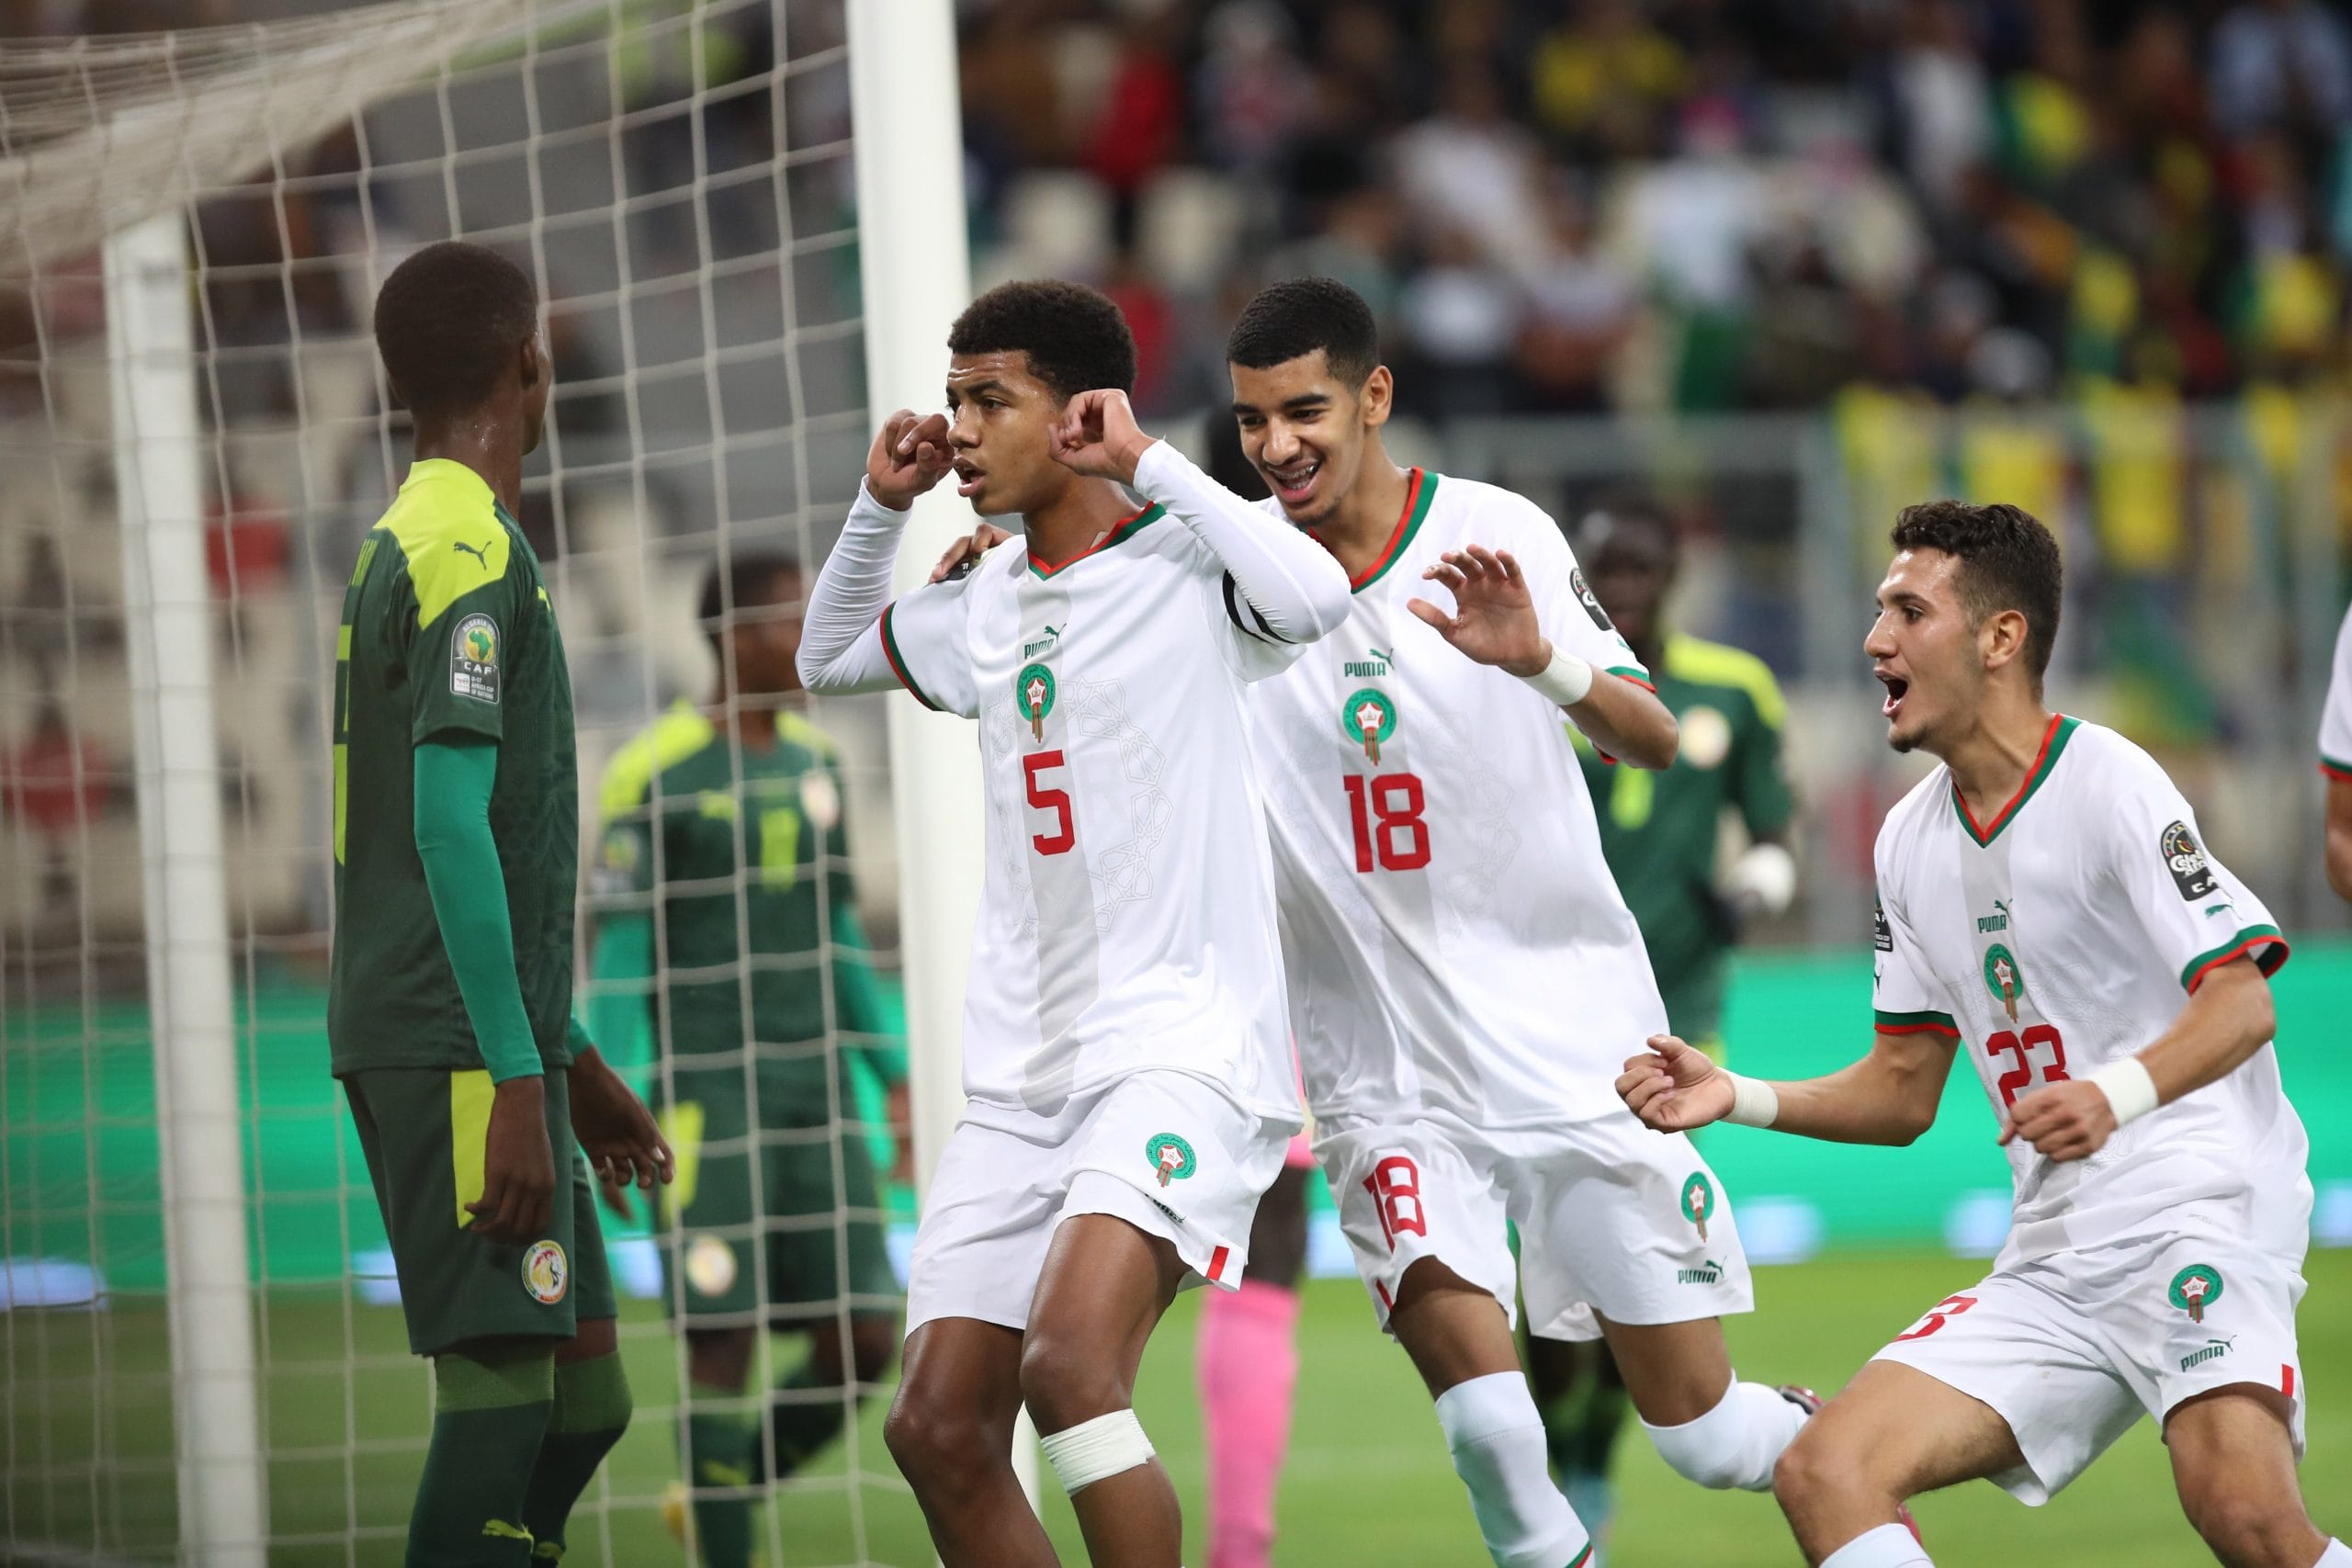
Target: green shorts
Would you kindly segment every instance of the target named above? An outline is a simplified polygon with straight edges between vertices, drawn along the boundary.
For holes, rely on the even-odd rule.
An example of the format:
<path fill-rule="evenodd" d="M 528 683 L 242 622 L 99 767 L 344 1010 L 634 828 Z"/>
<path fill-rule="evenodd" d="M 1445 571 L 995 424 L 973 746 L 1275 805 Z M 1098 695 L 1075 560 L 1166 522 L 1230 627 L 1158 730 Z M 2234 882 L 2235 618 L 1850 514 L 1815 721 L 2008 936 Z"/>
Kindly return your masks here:
<path fill-rule="evenodd" d="M 616 1316 L 616 1303 L 596 1211 L 596 1191 L 570 1126 L 567 1080 L 560 1071 L 547 1074 L 544 1090 L 548 1131 L 560 1175 L 570 1173 L 568 1190 L 560 1181 L 546 1236 L 527 1244 L 495 1243 L 473 1233 L 465 1205 L 482 1194 L 484 1147 L 493 1088 L 487 1071 L 381 1067 L 352 1073 L 343 1078 L 392 1252 L 413 1353 L 430 1356 L 466 1340 L 496 1336 L 573 1337 L 579 1322 Z"/>
<path fill-rule="evenodd" d="M 733 1069 L 675 1072 L 658 1116 L 676 1159 L 676 1180 L 662 1191 L 657 1212 L 669 1309 L 706 1326 L 801 1321 L 829 1316 L 844 1307 L 854 1314 L 896 1313 L 901 1293 L 885 1246 L 876 1173 L 861 1132 L 798 1111 L 770 1110 L 754 1128 L 747 1112 L 743 1075 Z"/>

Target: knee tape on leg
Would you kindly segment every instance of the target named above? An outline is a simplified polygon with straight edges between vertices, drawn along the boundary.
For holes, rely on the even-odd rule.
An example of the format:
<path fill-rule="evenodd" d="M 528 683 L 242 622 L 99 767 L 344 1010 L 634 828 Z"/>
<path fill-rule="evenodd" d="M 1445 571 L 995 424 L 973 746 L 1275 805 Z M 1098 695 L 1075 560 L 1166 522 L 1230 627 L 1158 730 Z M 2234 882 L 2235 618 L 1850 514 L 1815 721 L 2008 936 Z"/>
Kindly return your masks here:
<path fill-rule="evenodd" d="M 1073 1495 L 1093 1483 L 1144 1464 L 1155 1458 L 1155 1451 L 1132 1409 L 1122 1408 L 1040 1438 L 1045 1456 L 1067 1493 Z"/>

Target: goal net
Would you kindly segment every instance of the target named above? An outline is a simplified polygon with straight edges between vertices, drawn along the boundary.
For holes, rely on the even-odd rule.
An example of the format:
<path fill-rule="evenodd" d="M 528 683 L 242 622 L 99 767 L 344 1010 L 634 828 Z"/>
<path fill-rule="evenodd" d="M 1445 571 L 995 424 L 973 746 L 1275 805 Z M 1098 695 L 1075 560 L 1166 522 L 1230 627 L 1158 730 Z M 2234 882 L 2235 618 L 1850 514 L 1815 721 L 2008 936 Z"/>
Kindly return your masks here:
<path fill-rule="evenodd" d="M 721 772 L 687 807 L 715 819 L 741 803 L 747 763 L 716 694 L 713 641 L 697 603 L 713 567 L 758 549 L 820 563 L 862 472 L 870 394 L 898 401 L 863 323 L 852 58 L 859 0 L 397 0 L 254 25 L 127 36 L 0 39 L 0 1560 L 33 1562 L 397 1563 L 432 1411 L 429 1371 L 407 1353 L 384 1232 L 324 1037 L 334 787 L 329 748 L 339 603 L 361 541 L 404 475 L 409 434 L 382 381 L 368 328 L 376 288 L 418 245 L 458 236 L 503 250 L 537 279 L 557 376 L 549 431 L 527 468 L 519 524 L 546 567 L 577 694 L 584 868 L 594 868 L 607 809 L 659 826 L 680 807 L 656 769 L 628 801 L 599 789 L 616 754 L 666 716 L 704 714 Z M 733 1132 L 673 1125 L 689 1177 L 783 1150 L 831 1150 L 830 1210 L 752 1178 L 722 1238 L 753 1296 L 728 1324 L 763 1325 L 785 1281 L 766 1256 L 836 1252 L 831 1293 L 792 1304 L 822 1330 L 898 1308 L 847 1268 L 856 1222 L 878 1226 L 903 1260 L 908 1134 L 888 1086 L 901 1075 L 899 881 L 885 750 L 910 721 L 875 697 L 794 709 L 786 727 L 818 758 L 788 837 L 733 836 L 737 961 L 687 980 L 739 987 L 746 1021 L 728 1057 L 751 1112 Z M 800 1368 L 811 1335 L 761 1337 L 744 1387 L 690 1397 L 757 1430 L 754 1538 L 768 1564 L 927 1563 L 922 1521 L 880 1445 L 871 1382 L 835 1386 Z M 672 1320 L 697 1305 L 688 1268 L 664 1269 L 642 1204 L 631 1221 L 605 1213 L 637 1418 L 573 1518 L 569 1562 L 682 1562 L 663 1494 L 681 1478 L 688 1360 Z M 662 1033 L 681 976 L 661 938 L 648 974 L 582 996 L 582 1015 L 636 1021 L 604 1043 L 659 1103 L 676 1099 Z M 583 895 L 578 972 L 587 994 L 598 929 L 635 911 L 660 930 L 679 881 L 658 855 L 645 877 Z M 779 967 L 818 992 L 823 1050 L 768 1036 L 755 998 Z M 775 955 L 751 894 L 807 881 L 816 945 Z M 781 1121 L 758 1108 L 771 1046 L 799 1044 L 820 1087 Z M 778 1461 L 768 1412 L 833 1404 L 843 1427 L 811 1457 Z M 960 233 L 903 327 L 936 345 L 964 288 Z M 947 0 L 893 0 L 891 27 L 933 29 L 952 69 Z M 916 988 L 918 1023 L 954 1006 Z"/>

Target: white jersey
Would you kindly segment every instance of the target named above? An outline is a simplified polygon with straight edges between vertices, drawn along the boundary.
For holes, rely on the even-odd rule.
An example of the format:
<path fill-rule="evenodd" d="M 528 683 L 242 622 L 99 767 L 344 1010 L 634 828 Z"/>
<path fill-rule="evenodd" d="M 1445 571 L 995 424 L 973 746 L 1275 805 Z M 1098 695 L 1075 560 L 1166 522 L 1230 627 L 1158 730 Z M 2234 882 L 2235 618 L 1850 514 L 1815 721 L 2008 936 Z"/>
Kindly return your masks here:
<path fill-rule="evenodd" d="M 1187 525 L 1148 505 L 1085 552 L 1059 563 L 1038 562 L 1017 540 L 991 551 L 966 578 L 904 594 L 883 615 L 881 635 L 899 679 L 922 703 L 978 720 L 986 807 L 984 896 L 972 949 L 964 1025 L 965 1089 L 978 1113 L 991 1104 L 1046 1115 L 1139 1068 L 1173 1068 L 1214 1082 L 1246 1109 L 1295 1126 L 1298 1119 L 1263 804 L 1243 719 L 1245 684 L 1288 665 L 1300 650 L 1253 626 L 1219 558 Z M 1146 458 L 1157 470 L 1182 461 L 1162 445 Z"/>
<path fill-rule="evenodd" d="M 2269 974 L 2287 959 L 2288 947 L 2262 903 L 2203 849 L 2191 808 L 2154 759 L 2111 729 L 2056 715 L 2019 792 L 1984 826 L 1974 821 L 1945 768 L 1939 768 L 1892 810 L 1877 840 L 1876 1026 L 1883 1031 L 1924 1030 L 1956 1037 L 1998 1114 L 2030 1088 L 2090 1074 L 2148 1045 L 2170 1026 L 2200 980 L 2221 963 L 2249 954 Z M 2007 1146 L 2015 1186 L 2013 1227 L 1998 1266 L 2143 1237 L 2202 1230 L 2271 1252 L 2301 1255 L 2312 1199 L 2304 1130 L 2283 1093 L 2275 1051 L 2268 1043 L 2231 1075 L 2132 1122 L 2087 1161 L 2052 1163 L 2018 1140 Z"/>
<path fill-rule="evenodd" d="M 2327 776 L 2352 784 L 2352 610 L 2347 610 L 2334 651 L 2332 673 L 2322 717 L 2318 747 L 2322 770 Z"/>
<path fill-rule="evenodd" d="M 1601 853 L 1593 808 L 1560 709 L 1516 677 L 1467 659 L 1406 607 L 1418 595 L 1444 605 L 1451 596 L 1420 575 L 1444 551 L 1478 544 L 1510 552 L 1523 567 L 1545 636 L 1592 665 L 1598 678 L 1647 678 L 1588 589 L 1558 526 L 1530 501 L 1497 487 L 1415 469 L 1396 533 L 1378 561 L 1357 580 L 1350 619 L 1252 694 L 1249 715 L 1270 801 L 1291 1013 L 1310 1106 L 1317 1119 L 1400 1120 L 1440 1110 L 1479 1128 L 1504 1129 L 1623 1113 L 1611 1084 L 1624 1059 L 1667 1022 L 1641 937 Z"/>

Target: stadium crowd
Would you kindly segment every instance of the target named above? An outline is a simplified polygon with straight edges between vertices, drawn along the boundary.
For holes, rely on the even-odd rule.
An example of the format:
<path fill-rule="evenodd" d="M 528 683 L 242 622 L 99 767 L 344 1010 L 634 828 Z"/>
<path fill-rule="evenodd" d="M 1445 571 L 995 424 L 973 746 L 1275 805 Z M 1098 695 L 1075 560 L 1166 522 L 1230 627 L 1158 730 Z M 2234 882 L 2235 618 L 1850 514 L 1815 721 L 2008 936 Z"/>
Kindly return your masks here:
<path fill-rule="evenodd" d="M 2034 398 L 2098 379 L 2211 397 L 2257 380 L 2300 382 L 2337 369 L 2343 254 L 2352 233 L 2341 146 L 2352 112 L 2352 30 L 2316 0 L 2148 4 L 2067 0 L 1346 0 L 1325 5 L 1251 0 L 1002 0 L 965 6 L 964 114 L 975 219 L 1014 272 L 1040 258 L 1091 274 L 1123 302 L 1143 342 L 1147 406 L 1179 407 L 1200 397 L 1235 300 L 1270 275 L 1313 270 L 1343 277 L 1375 302 L 1420 412 L 1815 407 L 1855 383 L 1916 389 L 1939 400 Z"/>

